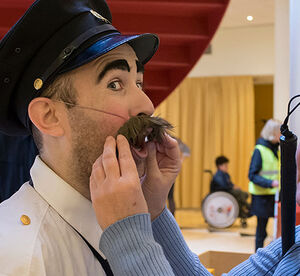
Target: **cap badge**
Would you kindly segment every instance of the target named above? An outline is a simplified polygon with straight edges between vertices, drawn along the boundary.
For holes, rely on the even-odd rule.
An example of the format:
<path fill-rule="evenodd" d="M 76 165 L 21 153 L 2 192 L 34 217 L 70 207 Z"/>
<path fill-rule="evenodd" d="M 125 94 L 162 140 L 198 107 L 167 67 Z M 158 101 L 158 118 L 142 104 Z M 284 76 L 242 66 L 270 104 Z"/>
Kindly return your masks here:
<path fill-rule="evenodd" d="M 107 19 L 95 11 L 91 9 L 90 12 L 97 18 L 109 24 L 111 24 L 111 22 Z"/>
<path fill-rule="evenodd" d="M 43 85 L 43 83 L 42 79 L 38 78 L 36 80 L 35 78 L 34 84 L 34 88 L 37 90 L 41 89 Z"/>

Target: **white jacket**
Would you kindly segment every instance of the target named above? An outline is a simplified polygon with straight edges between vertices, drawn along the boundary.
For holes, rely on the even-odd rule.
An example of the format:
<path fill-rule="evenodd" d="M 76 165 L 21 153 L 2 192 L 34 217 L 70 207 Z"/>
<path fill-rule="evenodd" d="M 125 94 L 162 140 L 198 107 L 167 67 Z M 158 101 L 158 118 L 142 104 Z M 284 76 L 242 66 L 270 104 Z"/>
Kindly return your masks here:
<path fill-rule="evenodd" d="M 98 224 L 90 201 L 85 198 L 53 172 L 38 156 L 31 170 L 31 176 L 34 184 L 34 188 L 28 183 L 23 184 L 20 190 L 9 199 L 0 204 L 0 275 L 23 276 L 50 276 L 95 275 L 105 275 L 100 264 L 84 241 L 75 229 L 104 257 L 103 253 L 99 252 L 99 242 L 102 232 Z M 30 217 L 30 225 L 23 224 L 21 220 L 22 214 Z"/>

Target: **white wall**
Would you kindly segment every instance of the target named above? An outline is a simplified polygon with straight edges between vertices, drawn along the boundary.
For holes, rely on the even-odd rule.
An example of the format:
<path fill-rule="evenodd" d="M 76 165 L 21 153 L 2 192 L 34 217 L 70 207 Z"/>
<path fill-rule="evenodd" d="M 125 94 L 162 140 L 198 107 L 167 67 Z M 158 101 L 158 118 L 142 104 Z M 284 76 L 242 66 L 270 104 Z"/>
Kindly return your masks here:
<path fill-rule="evenodd" d="M 274 25 L 262 25 L 262 26 L 227 28 L 220 28 L 215 35 L 212 41 L 212 54 L 208 55 L 203 55 L 200 60 L 189 74 L 189 77 L 206 76 L 242 75 L 274 75 Z"/>
<path fill-rule="evenodd" d="M 290 63 L 290 68 L 289 72 L 290 80 L 290 91 L 289 96 L 292 97 L 296 95 L 300 94 L 300 53 L 299 49 L 300 45 L 300 31 L 299 27 L 300 21 L 299 15 L 300 9 L 300 0 L 290 0 L 290 4 L 289 8 L 290 14 L 289 18 L 290 28 L 290 44 L 289 42 L 290 49 L 290 53 L 289 57 Z M 290 117 L 290 129 L 297 135 L 299 144 L 300 140 L 300 112 L 299 107 L 296 112 Z M 293 107 L 297 103 L 299 103 L 299 98 L 293 102 Z"/>
<path fill-rule="evenodd" d="M 275 37 L 275 67 L 274 90 L 274 117 L 280 120 L 284 120 L 287 112 L 287 106 L 290 96 L 290 22 L 289 1 L 275 0 L 275 31 L 274 29 Z"/>

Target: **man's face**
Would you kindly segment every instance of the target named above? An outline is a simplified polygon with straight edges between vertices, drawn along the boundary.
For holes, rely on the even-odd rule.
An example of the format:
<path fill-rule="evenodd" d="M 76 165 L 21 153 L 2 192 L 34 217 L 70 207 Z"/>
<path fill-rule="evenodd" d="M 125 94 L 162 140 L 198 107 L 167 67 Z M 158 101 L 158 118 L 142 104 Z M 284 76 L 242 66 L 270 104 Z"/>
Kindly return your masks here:
<path fill-rule="evenodd" d="M 71 157 L 73 170 L 77 175 L 77 180 L 88 185 L 88 182 L 91 171 L 92 165 L 102 152 L 105 140 L 108 135 L 115 136 L 119 128 L 131 117 L 143 113 L 151 115 L 154 111 L 153 104 L 142 90 L 143 82 L 143 74 L 142 69 L 133 50 L 129 45 L 125 44 L 117 48 L 103 56 L 75 70 L 72 76 L 73 81 L 73 85 L 77 92 L 77 104 L 83 106 L 102 110 L 119 116 L 117 116 L 92 110 L 82 109 L 77 107 L 71 108 L 68 112 L 68 116 L 70 129 L 68 133 L 72 151 Z"/>
<path fill-rule="evenodd" d="M 224 163 L 218 166 L 219 171 L 220 170 L 226 173 L 228 172 L 228 163 Z"/>

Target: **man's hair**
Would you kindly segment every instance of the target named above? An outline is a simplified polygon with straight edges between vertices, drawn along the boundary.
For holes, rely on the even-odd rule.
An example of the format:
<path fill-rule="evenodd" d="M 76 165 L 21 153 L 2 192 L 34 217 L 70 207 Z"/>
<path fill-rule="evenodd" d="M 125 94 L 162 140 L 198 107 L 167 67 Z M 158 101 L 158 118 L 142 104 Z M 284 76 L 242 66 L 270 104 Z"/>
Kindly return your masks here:
<path fill-rule="evenodd" d="M 220 156 L 216 158 L 215 163 L 217 167 L 223 164 L 228 163 L 229 163 L 229 159 L 227 157 L 223 156 Z"/>
<path fill-rule="evenodd" d="M 66 73 L 59 76 L 41 93 L 40 97 L 44 97 L 59 101 L 65 102 L 68 103 L 76 104 L 76 99 L 77 95 L 76 90 L 73 86 L 72 80 L 71 73 Z M 35 143 L 40 153 L 42 152 L 43 145 L 42 136 L 40 132 L 34 124 L 32 124 L 32 135 Z M 72 108 L 72 106 L 70 105 L 66 105 L 67 108 Z"/>
<path fill-rule="evenodd" d="M 264 126 L 261 132 L 261 137 L 265 139 L 266 140 L 271 141 L 275 139 L 275 137 L 276 133 L 280 131 L 281 122 L 277 120 L 273 119 L 269 119 Z"/>

